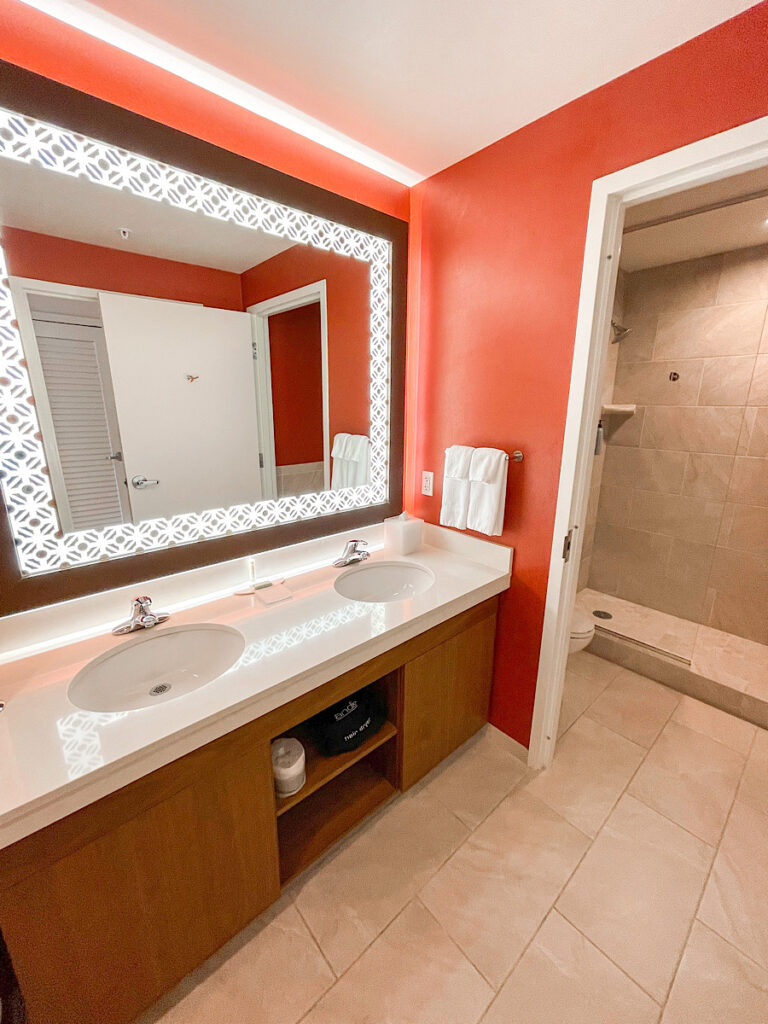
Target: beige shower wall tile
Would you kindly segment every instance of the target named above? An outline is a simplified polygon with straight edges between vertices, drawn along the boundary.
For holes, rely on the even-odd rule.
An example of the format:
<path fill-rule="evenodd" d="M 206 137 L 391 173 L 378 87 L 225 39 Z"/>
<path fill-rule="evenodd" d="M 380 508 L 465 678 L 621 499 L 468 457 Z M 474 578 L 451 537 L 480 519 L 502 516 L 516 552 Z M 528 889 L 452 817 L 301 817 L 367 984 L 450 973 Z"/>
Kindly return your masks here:
<path fill-rule="evenodd" d="M 768 506 L 768 464 L 765 459 L 744 457 L 737 457 L 734 461 L 727 501 L 742 504 L 764 507 Z"/>
<path fill-rule="evenodd" d="M 617 370 L 612 400 L 617 403 L 632 403 L 646 405 L 694 405 L 701 404 L 698 399 L 704 362 L 698 358 L 676 361 L 657 361 L 622 364 Z M 670 374 L 678 376 L 676 380 L 670 380 Z"/>
<path fill-rule="evenodd" d="M 653 353 L 658 318 L 656 314 L 650 316 L 634 315 L 636 316 L 625 315 L 623 319 L 624 326 L 630 327 L 630 333 L 614 346 L 618 349 L 617 360 L 619 366 L 629 363 L 633 363 L 651 360 Z"/>
<path fill-rule="evenodd" d="M 705 360 L 697 404 L 701 406 L 744 406 L 750 389 L 756 356 L 749 356 L 718 357 Z"/>
<path fill-rule="evenodd" d="M 725 306 L 711 306 L 678 313 L 666 312 L 659 317 L 654 348 L 654 359 L 697 358 L 711 356 L 731 356 L 755 354 L 758 350 L 766 312 L 766 301 L 757 301 Z"/>
<path fill-rule="evenodd" d="M 741 551 L 750 551 L 768 559 L 768 507 L 756 507 L 745 505 L 728 504 L 725 509 L 718 541 L 719 546 Z"/>
<path fill-rule="evenodd" d="M 747 400 L 748 404 L 759 406 L 764 405 L 768 406 L 768 354 L 760 354 L 756 358 L 752 381 Z"/>
<path fill-rule="evenodd" d="M 673 310 L 685 310 L 714 304 L 717 295 L 723 256 L 718 254 L 698 259 L 685 261 L 635 272 L 629 275 L 626 290 L 625 309 L 627 317 L 635 315 L 646 315 Z"/>
<path fill-rule="evenodd" d="M 602 593 L 617 594 L 620 580 L 652 572 L 664 573 L 672 542 L 670 537 L 603 523 L 597 523 L 594 545 L 591 560 L 589 587 Z"/>
<path fill-rule="evenodd" d="M 607 446 L 605 453 L 605 462 L 603 470 L 603 484 L 626 489 L 636 489 L 677 494 L 681 491 L 688 461 L 688 453 L 616 446 Z"/>
<path fill-rule="evenodd" d="M 743 409 L 728 407 L 716 408 L 700 407 L 696 408 L 655 406 L 647 408 L 641 439 L 642 447 L 646 448 L 732 455 L 736 453 L 743 417 Z"/>
<path fill-rule="evenodd" d="M 722 259 L 722 267 L 717 294 L 717 304 L 726 304 L 758 299 L 768 299 L 768 246 L 757 246 L 724 253 Z"/>
<path fill-rule="evenodd" d="M 706 544 L 714 544 L 718 535 L 724 504 L 700 498 L 640 491 L 633 494 L 629 523 L 631 528 Z"/>
<path fill-rule="evenodd" d="M 737 594 L 730 592 L 711 590 L 712 602 L 707 621 L 708 625 L 714 629 L 754 643 L 758 645 L 768 645 L 768 602 L 765 598 L 765 590 L 748 584 L 744 589 L 744 594 Z M 748 691 L 768 702 L 768 680 L 764 674 Z"/>
<path fill-rule="evenodd" d="M 733 463 L 733 456 L 718 455 L 698 453 L 689 453 L 682 491 L 683 495 L 718 501 L 724 501 L 727 495 Z"/>
<path fill-rule="evenodd" d="M 600 490 L 600 498 L 597 513 L 597 521 L 618 525 L 626 525 L 628 521 L 630 504 L 632 493 L 628 488 L 614 487 L 604 483 Z"/>

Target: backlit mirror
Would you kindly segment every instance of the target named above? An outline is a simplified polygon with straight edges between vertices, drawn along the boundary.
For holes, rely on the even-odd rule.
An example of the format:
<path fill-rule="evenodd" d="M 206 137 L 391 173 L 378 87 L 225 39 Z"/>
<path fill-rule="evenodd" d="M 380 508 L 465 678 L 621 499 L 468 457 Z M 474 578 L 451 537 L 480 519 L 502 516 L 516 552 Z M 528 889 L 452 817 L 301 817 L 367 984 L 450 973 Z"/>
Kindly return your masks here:
<path fill-rule="evenodd" d="M 0 111 L 0 224 L 5 266 L 0 294 L 3 366 L 0 372 L 2 483 L 22 573 L 28 575 L 385 502 L 388 494 L 389 367 L 391 243 L 383 239 L 7 111 Z"/>

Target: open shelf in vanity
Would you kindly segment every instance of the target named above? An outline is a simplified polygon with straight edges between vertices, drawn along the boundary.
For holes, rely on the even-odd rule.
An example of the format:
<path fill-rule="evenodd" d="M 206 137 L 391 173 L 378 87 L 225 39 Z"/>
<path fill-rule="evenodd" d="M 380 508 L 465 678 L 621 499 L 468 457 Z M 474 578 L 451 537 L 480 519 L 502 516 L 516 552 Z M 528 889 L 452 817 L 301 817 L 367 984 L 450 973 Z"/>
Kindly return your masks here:
<path fill-rule="evenodd" d="M 307 722 L 303 722 L 284 733 L 300 740 L 306 753 L 306 782 L 300 791 L 288 797 L 275 799 L 278 835 L 280 879 L 283 884 L 306 868 L 341 837 L 400 789 L 398 745 L 402 683 L 400 670 L 390 673 L 366 687 L 385 714 L 385 719 L 378 731 L 354 750 L 331 756 L 324 755 L 317 745 Z"/>

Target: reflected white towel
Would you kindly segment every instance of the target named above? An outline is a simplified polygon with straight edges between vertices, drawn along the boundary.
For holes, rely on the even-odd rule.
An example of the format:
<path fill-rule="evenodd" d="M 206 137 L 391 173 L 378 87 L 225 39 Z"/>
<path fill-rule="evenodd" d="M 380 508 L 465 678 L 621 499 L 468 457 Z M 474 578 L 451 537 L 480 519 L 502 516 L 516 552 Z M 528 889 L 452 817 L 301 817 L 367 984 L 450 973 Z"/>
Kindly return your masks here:
<path fill-rule="evenodd" d="M 497 449 L 479 448 L 474 451 L 470 467 L 470 491 L 467 521 L 467 528 L 493 536 L 498 536 L 502 533 L 507 481 L 508 459 L 506 453 Z"/>
<path fill-rule="evenodd" d="M 347 454 L 349 447 L 350 437 L 349 433 L 337 433 L 334 438 L 331 452 L 332 460 L 332 469 L 331 488 L 336 491 L 349 486 L 347 482 L 349 474 L 349 464 L 347 458 Z"/>
<path fill-rule="evenodd" d="M 364 435 L 350 435 L 347 447 L 347 457 L 349 468 L 349 473 L 346 486 L 351 487 L 366 485 L 369 481 L 369 438 Z"/>
<path fill-rule="evenodd" d="M 469 471 L 474 450 L 471 446 L 456 445 L 446 448 L 440 520 L 441 525 L 462 529 L 466 529 L 470 492 Z"/>

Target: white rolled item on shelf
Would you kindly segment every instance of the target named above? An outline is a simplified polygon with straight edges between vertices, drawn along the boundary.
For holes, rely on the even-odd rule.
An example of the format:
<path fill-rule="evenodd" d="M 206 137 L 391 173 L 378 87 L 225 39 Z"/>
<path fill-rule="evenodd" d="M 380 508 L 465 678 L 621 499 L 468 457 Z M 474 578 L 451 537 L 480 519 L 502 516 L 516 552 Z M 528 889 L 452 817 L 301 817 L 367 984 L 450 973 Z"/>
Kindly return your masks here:
<path fill-rule="evenodd" d="M 294 795 L 303 787 L 306 781 L 306 761 L 304 748 L 296 738 L 282 737 L 272 741 L 271 749 L 273 772 L 276 792 L 279 797 L 286 797 Z"/>

